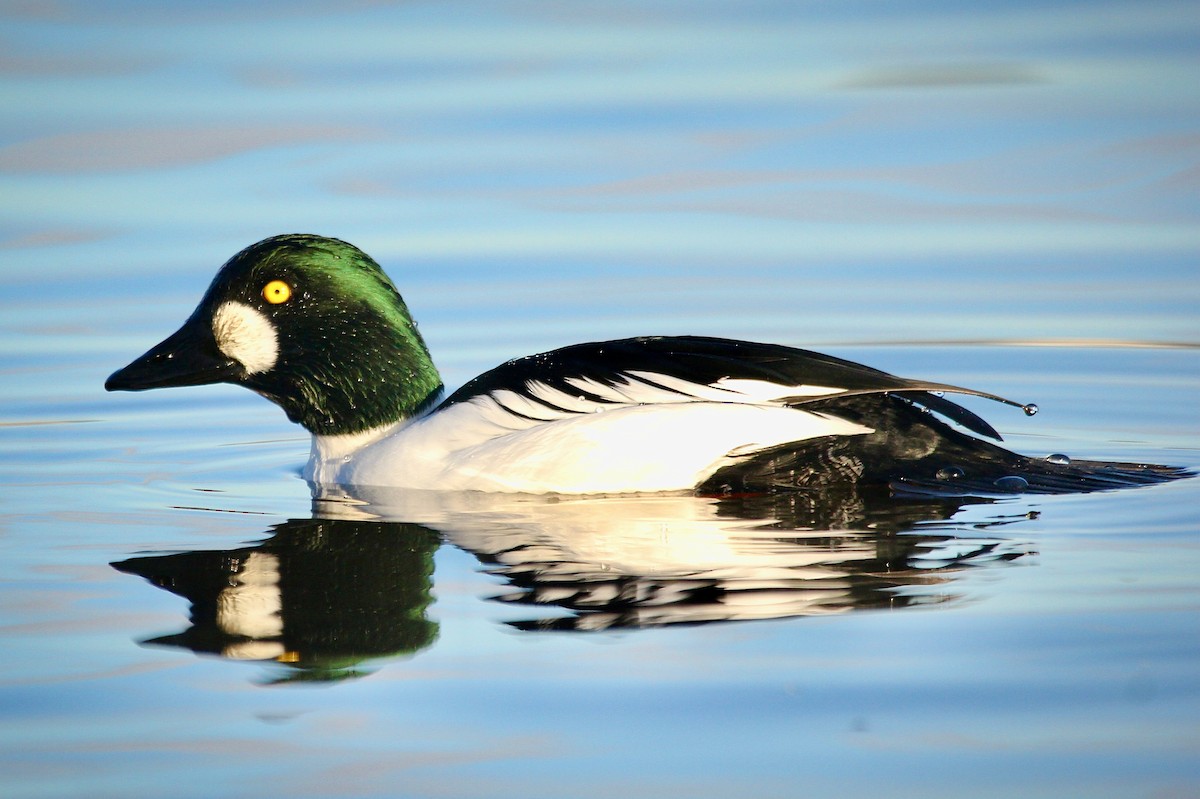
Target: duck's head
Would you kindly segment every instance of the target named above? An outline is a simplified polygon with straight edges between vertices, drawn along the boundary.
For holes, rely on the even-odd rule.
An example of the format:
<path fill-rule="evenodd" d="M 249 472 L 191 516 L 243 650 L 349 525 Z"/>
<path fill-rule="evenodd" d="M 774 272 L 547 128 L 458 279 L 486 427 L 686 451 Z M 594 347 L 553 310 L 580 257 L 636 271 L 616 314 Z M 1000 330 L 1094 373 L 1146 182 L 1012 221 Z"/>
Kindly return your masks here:
<path fill-rule="evenodd" d="M 263 240 L 239 252 L 221 268 L 196 309 L 178 331 L 106 380 L 106 390 L 134 390 L 224 382 L 244 385 L 280 405 L 291 419 L 317 435 L 356 433 L 408 417 L 433 400 L 442 389 L 440 378 L 406 305 L 388 277 L 370 257 L 347 242 L 311 235 L 282 235 Z"/>

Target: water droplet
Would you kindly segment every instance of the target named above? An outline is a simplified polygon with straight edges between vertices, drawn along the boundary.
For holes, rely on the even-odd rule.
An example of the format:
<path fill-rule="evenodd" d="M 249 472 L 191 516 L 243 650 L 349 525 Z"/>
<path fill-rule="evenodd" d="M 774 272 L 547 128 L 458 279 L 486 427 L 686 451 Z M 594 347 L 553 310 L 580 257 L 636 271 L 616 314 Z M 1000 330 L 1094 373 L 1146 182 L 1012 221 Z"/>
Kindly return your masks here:
<path fill-rule="evenodd" d="M 1069 465 L 1071 461 L 1070 457 L 1064 454 L 1059 453 L 1056 453 L 1046 456 L 1045 460 L 1051 463 L 1061 465 Z"/>
<path fill-rule="evenodd" d="M 1027 416 L 1033 416 L 1037 414 L 1039 410 L 1038 405 L 1031 403 L 1022 406 L 1022 409 Z"/>
<path fill-rule="evenodd" d="M 955 466 L 947 466 L 939 469 L 935 475 L 936 479 L 944 481 L 959 479 L 965 476 L 965 473 L 962 469 Z"/>
<path fill-rule="evenodd" d="M 1025 491 L 1028 487 L 1028 482 L 1023 477 L 1012 475 L 999 478 L 994 481 L 994 485 L 1003 492 L 1019 493 Z"/>

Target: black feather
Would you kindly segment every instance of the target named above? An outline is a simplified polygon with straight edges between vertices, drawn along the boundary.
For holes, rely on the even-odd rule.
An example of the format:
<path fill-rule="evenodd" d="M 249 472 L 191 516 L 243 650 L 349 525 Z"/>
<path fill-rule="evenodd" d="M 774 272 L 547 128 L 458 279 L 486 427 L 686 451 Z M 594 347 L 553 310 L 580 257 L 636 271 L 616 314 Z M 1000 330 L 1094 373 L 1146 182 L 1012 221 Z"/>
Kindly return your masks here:
<path fill-rule="evenodd" d="M 778 345 L 696 336 L 642 337 L 576 345 L 509 361 L 466 383 L 442 403 L 445 407 L 503 389 L 517 392 L 554 410 L 562 410 L 526 391 L 531 381 L 599 403 L 612 402 L 568 383 L 569 378 L 587 378 L 611 387 L 629 378 L 629 372 L 651 372 L 702 385 L 710 385 L 724 378 L 767 381 L 783 386 L 820 386 L 839 390 L 842 396 L 895 392 L 913 402 L 942 414 L 977 434 L 1000 440 L 1000 436 L 991 425 L 972 412 L 931 392 L 940 391 L 977 395 L 1014 405 L 1018 404 L 987 393 L 944 384 L 901 378 L 873 368 L 824 354 Z M 791 406 L 808 406 L 822 402 L 828 397 L 804 395 L 783 400 Z M 652 380 L 639 377 L 639 381 L 658 386 Z"/>
<path fill-rule="evenodd" d="M 752 455 L 715 473 L 699 490 L 711 494 L 804 489 L 827 489 L 846 484 L 886 487 L 899 496 L 993 496 L 1020 493 L 1081 493 L 1154 484 L 1192 476 L 1187 469 L 1157 465 L 1074 460 L 1064 463 L 1021 455 L 952 428 L 936 417 L 893 395 L 871 395 L 828 399 L 810 408 L 874 427 L 875 432 L 866 435 L 818 438 L 783 445 Z"/>

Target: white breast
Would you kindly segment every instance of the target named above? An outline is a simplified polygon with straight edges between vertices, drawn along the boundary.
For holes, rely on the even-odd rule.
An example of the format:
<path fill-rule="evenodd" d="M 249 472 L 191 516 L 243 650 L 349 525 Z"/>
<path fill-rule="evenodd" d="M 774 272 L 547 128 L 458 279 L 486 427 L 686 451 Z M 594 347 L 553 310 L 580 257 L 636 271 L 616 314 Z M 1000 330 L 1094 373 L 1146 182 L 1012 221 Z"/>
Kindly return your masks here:
<path fill-rule="evenodd" d="M 745 455 L 782 444 L 828 435 L 859 435 L 872 430 L 836 417 L 774 405 L 713 402 L 685 402 L 624 406 L 589 414 L 577 414 L 535 424 L 518 419 L 489 397 L 476 397 L 387 432 L 344 440 L 316 437 L 307 476 L 317 482 L 347 485 L 373 485 L 421 489 L 548 493 L 616 493 L 690 490 L 722 467 Z"/>

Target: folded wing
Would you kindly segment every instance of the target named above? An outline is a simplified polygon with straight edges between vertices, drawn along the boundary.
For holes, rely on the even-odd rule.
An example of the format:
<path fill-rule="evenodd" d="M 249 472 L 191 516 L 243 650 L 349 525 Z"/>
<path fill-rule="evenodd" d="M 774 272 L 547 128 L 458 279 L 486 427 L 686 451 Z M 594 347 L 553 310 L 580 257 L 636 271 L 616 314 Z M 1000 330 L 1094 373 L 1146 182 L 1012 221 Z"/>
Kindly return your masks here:
<path fill-rule="evenodd" d="M 945 384 L 901 378 L 857 363 L 814 352 L 784 346 L 696 336 L 643 337 L 577 345 L 510 361 L 467 383 L 444 402 L 442 408 L 486 396 L 511 414 L 515 428 L 623 406 L 702 401 L 759 404 L 798 407 L 836 397 L 889 393 L 940 414 L 978 435 L 1001 440 L 996 430 L 976 414 L 942 397 L 943 393 L 975 395 L 1022 408 L 1020 404 L 986 392 Z"/>

